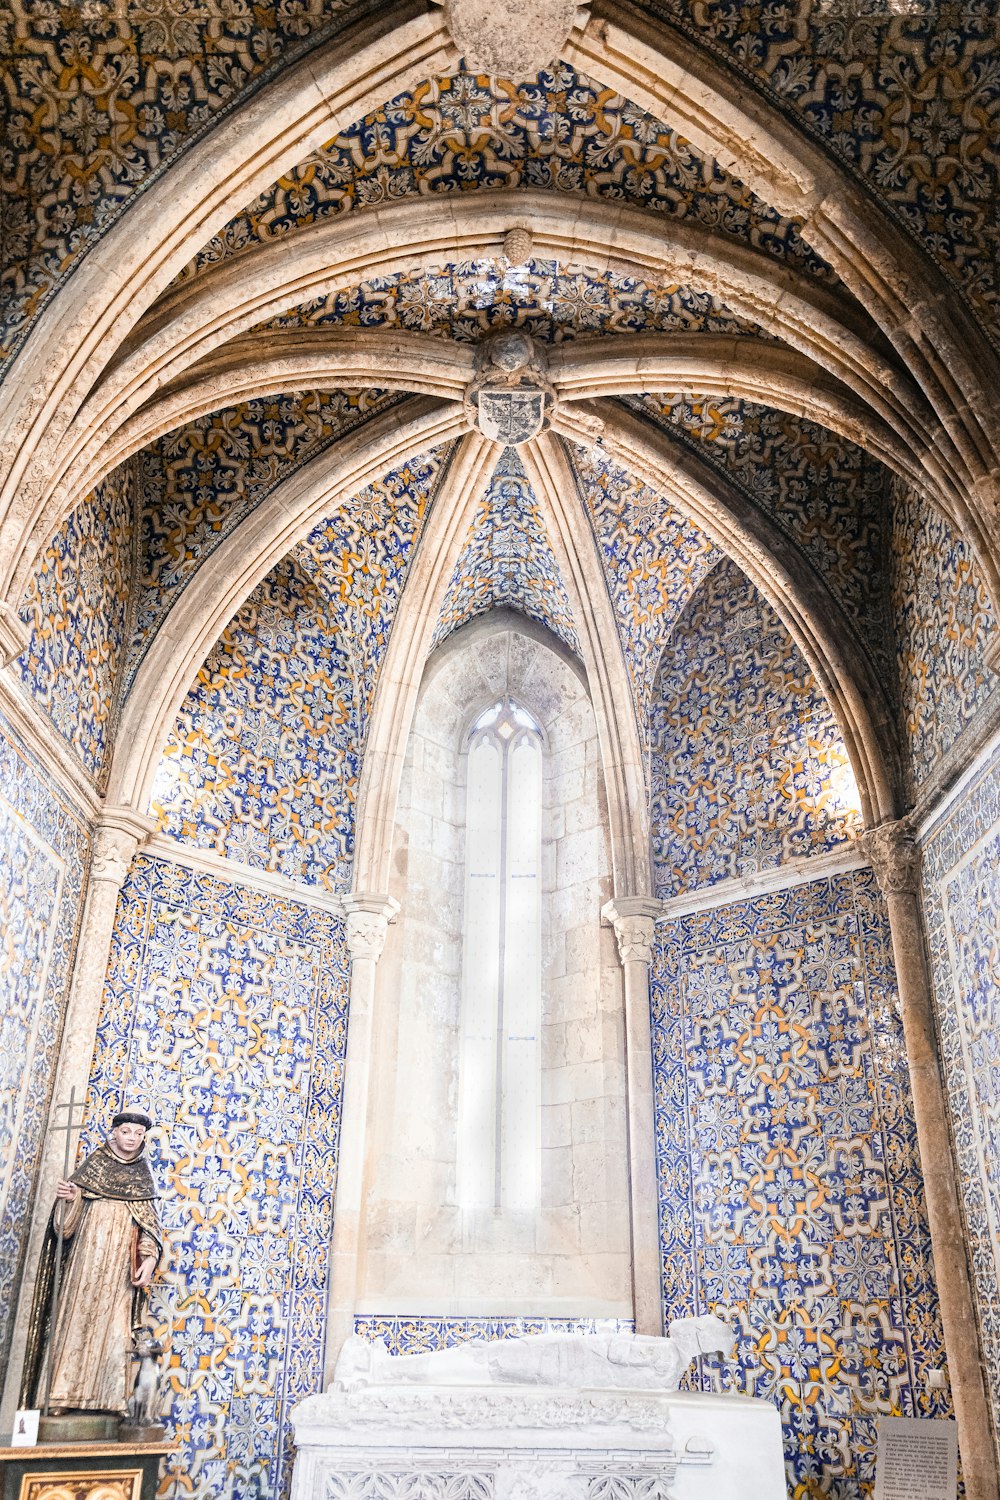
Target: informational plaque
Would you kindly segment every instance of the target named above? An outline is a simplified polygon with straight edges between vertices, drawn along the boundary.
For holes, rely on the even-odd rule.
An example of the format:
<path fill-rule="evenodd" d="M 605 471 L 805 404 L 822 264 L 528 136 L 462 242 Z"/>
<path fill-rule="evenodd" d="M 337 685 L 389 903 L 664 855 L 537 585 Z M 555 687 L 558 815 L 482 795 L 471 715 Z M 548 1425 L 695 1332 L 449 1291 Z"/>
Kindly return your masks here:
<path fill-rule="evenodd" d="M 882 1417 L 878 1418 L 876 1479 L 874 1500 L 956 1500 L 958 1451 L 956 1424 L 953 1420 Z"/>

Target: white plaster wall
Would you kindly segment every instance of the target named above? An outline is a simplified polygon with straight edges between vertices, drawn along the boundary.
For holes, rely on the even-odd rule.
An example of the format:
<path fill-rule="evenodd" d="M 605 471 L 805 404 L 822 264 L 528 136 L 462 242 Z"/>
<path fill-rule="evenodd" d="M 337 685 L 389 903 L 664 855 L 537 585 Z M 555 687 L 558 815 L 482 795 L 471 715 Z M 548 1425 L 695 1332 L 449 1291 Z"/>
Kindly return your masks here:
<path fill-rule="evenodd" d="M 392 893 L 402 906 L 378 971 L 373 1124 L 367 1167 L 367 1217 L 362 1254 L 359 1311 L 590 1316 L 632 1316 L 631 1296 L 622 989 L 612 932 L 600 924 L 600 908 L 610 894 L 610 863 L 602 766 L 593 710 L 581 677 L 541 632 L 506 615 L 474 622 L 446 643 L 428 664 L 408 748 L 394 837 Z M 541 1206 L 539 1212 L 460 1208 L 455 1201 L 464 869 L 465 735 L 476 714 L 507 691 L 533 713 L 544 730 L 542 1137 Z"/>

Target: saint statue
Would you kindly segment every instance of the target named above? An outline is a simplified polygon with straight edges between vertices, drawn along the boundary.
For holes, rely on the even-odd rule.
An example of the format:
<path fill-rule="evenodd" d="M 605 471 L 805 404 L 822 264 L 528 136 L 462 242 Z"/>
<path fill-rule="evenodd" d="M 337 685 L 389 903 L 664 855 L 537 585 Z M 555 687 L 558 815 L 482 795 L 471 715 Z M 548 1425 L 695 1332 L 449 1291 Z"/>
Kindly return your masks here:
<path fill-rule="evenodd" d="M 141 1324 L 148 1288 L 162 1253 L 163 1237 L 155 1207 L 156 1193 L 145 1152 L 145 1138 L 152 1121 L 144 1111 L 127 1108 L 115 1116 L 106 1142 L 89 1155 L 70 1178 L 59 1183 L 39 1266 L 22 1382 L 21 1406 L 45 1403 L 47 1362 L 51 1364 L 47 1398 L 53 1412 L 102 1412 L 122 1414 L 126 1407 L 133 1329 Z M 61 1227 L 63 1256 L 58 1303 L 53 1327 L 52 1291 Z"/>

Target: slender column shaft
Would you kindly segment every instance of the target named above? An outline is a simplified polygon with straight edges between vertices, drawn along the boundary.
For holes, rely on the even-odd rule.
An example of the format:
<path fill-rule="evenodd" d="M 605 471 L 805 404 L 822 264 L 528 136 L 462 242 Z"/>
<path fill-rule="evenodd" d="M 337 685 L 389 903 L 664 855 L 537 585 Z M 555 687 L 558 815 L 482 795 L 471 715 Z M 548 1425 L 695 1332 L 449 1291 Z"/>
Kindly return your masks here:
<path fill-rule="evenodd" d="M 325 1367 L 325 1384 L 331 1382 L 339 1350 L 353 1330 L 364 1242 L 365 1173 L 373 1060 L 374 1007 L 377 965 L 386 941 L 388 926 L 400 909 L 392 896 L 358 892 L 345 898 L 348 949 L 351 957 L 348 1034 L 339 1137 L 338 1170 L 335 1201 Z"/>
<path fill-rule="evenodd" d="M 662 1332 L 661 1263 L 660 1257 L 651 1038 L 649 975 L 655 918 L 661 903 L 650 897 L 622 897 L 608 903 L 601 913 L 614 927 L 623 969 L 626 1064 L 628 1153 L 629 1157 L 633 1301 L 636 1332 L 658 1335 Z"/>
<path fill-rule="evenodd" d="M 153 821 L 127 808 L 106 808 L 95 832 L 89 879 L 52 1092 L 49 1125 L 66 1123 L 55 1115 L 55 1108 L 75 1088 L 78 1099 L 84 1099 L 89 1081 L 119 895 L 134 856 L 144 838 L 153 830 Z M 56 1187 L 63 1170 L 64 1138 L 47 1130 L 37 1179 L 31 1230 L 21 1288 L 0 1424 L 10 1425 L 17 1402 L 21 1366 L 40 1250 Z"/>
<path fill-rule="evenodd" d="M 933 1015 L 931 984 L 919 898 L 920 855 L 910 825 L 905 819 L 868 831 L 863 841 L 887 904 L 934 1263 L 967 1500 L 998 1500 L 998 1477 L 961 1212 L 958 1179 L 953 1155 Z"/>

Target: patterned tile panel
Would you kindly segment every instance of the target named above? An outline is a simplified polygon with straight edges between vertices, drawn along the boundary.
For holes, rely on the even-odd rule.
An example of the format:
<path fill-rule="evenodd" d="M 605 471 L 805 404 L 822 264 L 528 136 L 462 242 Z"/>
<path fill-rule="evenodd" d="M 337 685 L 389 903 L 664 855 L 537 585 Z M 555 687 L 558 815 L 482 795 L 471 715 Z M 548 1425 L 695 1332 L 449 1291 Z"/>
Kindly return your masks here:
<path fill-rule="evenodd" d="M 776 868 L 788 859 L 833 849 L 860 835 L 862 824 L 859 796 L 842 736 L 809 668 L 779 618 L 735 564 L 725 559 L 712 570 L 679 618 L 663 654 L 650 713 L 651 836 L 658 896 L 666 897 L 719 880 Z"/>
<path fill-rule="evenodd" d="M 584 334 L 681 330 L 769 337 L 758 326 L 735 316 L 712 294 L 677 284 L 662 285 L 607 271 L 561 269 L 555 260 L 535 259 L 516 267 L 503 260 L 486 260 L 447 264 L 435 269 L 370 279 L 351 290 L 303 303 L 260 327 L 280 329 L 307 327 L 396 327 L 474 342 L 487 332 L 500 327 L 521 327 L 544 343 L 556 343 Z"/>
<path fill-rule="evenodd" d="M 892 480 L 884 466 L 855 444 L 804 418 L 739 399 L 656 393 L 627 403 L 685 442 L 732 480 L 797 544 L 853 622 L 887 682 L 891 679 L 891 651 L 885 571 L 885 513 Z"/>
<path fill-rule="evenodd" d="M 90 829 L 86 818 L 51 781 L 10 728 L 0 719 L 0 962 L 0 1368 L 5 1364 L 17 1285 L 28 1232 L 34 1186 L 64 1014 L 65 995 L 77 938 L 89 852 Z"/>
<path fill-rule="evenodd" d="M 473 521 L 468 538 L 454 568 L 431 644 L 436 646 L 457 627 L 490 610 L 503 607 L 513 609 L 545 625 L 578 656 L 580 647 L 563 579 L 551 551 L 543 517 L 516 450 L 507 447 L 502 454 Z"/>
<path fill-rule="evenodd" d="M 113 222 L 138 190 L 161 172 L 228 107 L 323 35 L 335 32 L 347 7 L 343 0 L 227 0 L 225 6 L 198 0 L 118 0 L 114 5 L 87 2 L 59 5 L 52 0 L 9 0 L 0 11 L 0 54 L 8 61 L 0 81 L 6 125 L 2 177 L 4 209 L 3 274 L 0 283 L 0 360 L 15 349 L 52 291 Z"/>
<path fill-rule="evenodd" d="M 712 49 L 733 75 L 732 89 L 762 88 L 779 109 L 855 172 L 859 183 L 887 206 L 959 285 L 983 322 L 997 334 L 1000 290 L 996 210 L 1000 189 L 1000 70 L 996 64 L 1000 18 L 991 0 L 785 0 L 643 0 L 643 7 Z"/>
<path fill-rule="evenodd" d="M 682 517 L 665 498 L 608 459 L 601 449 L 566 444 L 583 500 L 595 533 L 619 627 L 640 728 L 644 731 L 657 667 L 665 643 L 685 603 L 721 555 L 702 532 Z"/>
<path fill-rule="evenodd" d="M 938 1023 L 963 1202 L 965 1228 L 986 1366 L 991 1373 L 989 1393 L 995 1423 L 1000 1425 L 1000 1131 L 1000 767 L 999 751 L 930 832 L 923 849 L 924 910 L 929 942 Z"/>
<path fill-rule="evenodd" d="M 140 856 L 134 863 L 119 905 L 91 1079 L 82 1151 L 95 1146 L 124 1100 L 148 1107 L 155 1121 L 150 1150 L 168 1247 L 151 1299 L 151 1320 L 169 1342 L 164 1364 L 170 1401 L 168 1427 L 181 1450 L 166 1460 L 159 1493 L 166 1500 L 281 1496 L 289 1465 L 290 1407 L 322 1388 L 329 1264 L 347 1023 L 348 962 L 342 920 L 306 906 Z"/>
<path fill-rule="evenodd" d="M 392 1355 L 407 1355 L 433 1352 L 476 1339 L 495 1340 L 555 1332 L 578 1333 L 634 1332 L 634 1320 L 627 1319 L 580 1317 L 485 1316 L 481 1317 L 366 1314 L 355 1316 L 354 1332 L 373 1343 L 384 1343 Z"/>
<path fill-rule="evenodd" d="M 133 502 L 134 470 L 127 464 L 119 467 L 72 513 L 42 552 L 19 612 L 31 629 L 31 644 L 13 667 L 29 692 L 89 774 L 99 782 L 107 757 L 127 631 L 127 612 L 133 568 Z"/>
<path fill-rule="evenodd" d="M 184 701 L 158 770 L 150 805 L 163 828 L 177 837 L 245 864 L 340 890 L 349 885 L 353 843 L 354 799 L 371 702 L 413 546 L 446 462 L 446 449 L 418 457 L 364 490 L 297 545 L 252 594 L 213 649 Z"/>
<path fill-rule="evenodd" d="M 205 559 L 290 473 L 369 418 L 403 398 L 377 390 L 321 392 L 307 391 L 249 401 L 203 417 L 147 446 L 140 458 L 140 531 L 141 559 L 135 627 L 129 647 L 127 671 L 129 681 L 170 608 Z"/>
<path fill-rule="evenodd" d="M 950 1416 L 949 1394 L 926 1390 L 926 1374 L 945 1360 L 886 912 L 869 871 L 824 880 L 670 922 L 658 930 L 652 977 L 654 1075 L 664 1306 L 667 1317 L 714 1310 L 737 1330 L 737 1358 L 731 1363 L 704 1362 L 703 1386 L 773 1399 L 782 1416 L 790 1500 L 828 1495 L 861 1500 L 873 1494 L 877 1415 Z"/>
<path fill-rule="evenodd" d="M 999 625 L 978 564 L 967 542 L 955 533 L 942 515 L 902 482 L 895 482 L 892 518 L 892 599 L 895 621 L 902 721 L 910 784 L 915 791 L 925 782 L 1000 687 L 1000 679 L 983 665 L 984 654 Z"/>
<path fill-rule="evenodd" d="M 563 62 L 527 80 L 494 80 L 465 72 L 429 80 L 338 135 L 239 214 L 199 254 L 191 270 L 219 261 L 227 255 L 329 216 L 414 195 L 496 188 L 537 188 L 624 201 L 676 219 L 689 218 L 757 247 L 826 281 L 833 278 L 827 266 L 802 242 L 797 225 L 763 204 L 729 173 L 698 155 L 688 142 L 611 90 L 580 76 Z"/>

